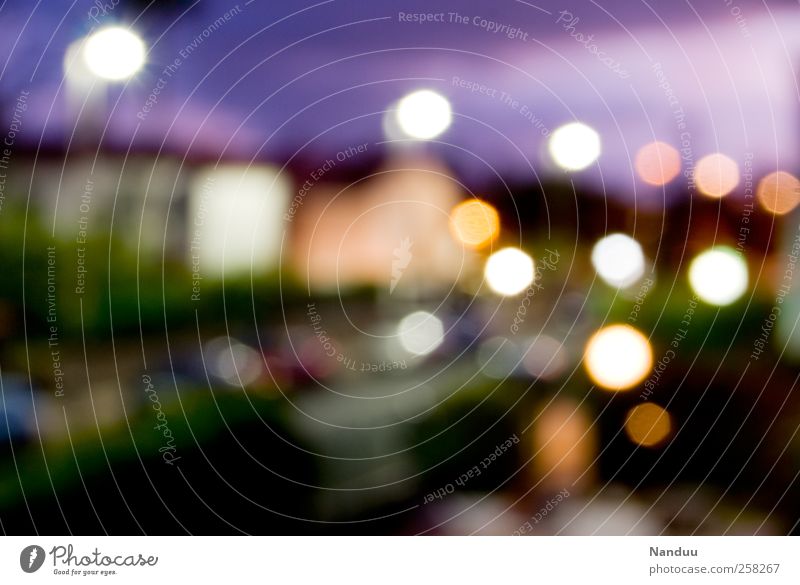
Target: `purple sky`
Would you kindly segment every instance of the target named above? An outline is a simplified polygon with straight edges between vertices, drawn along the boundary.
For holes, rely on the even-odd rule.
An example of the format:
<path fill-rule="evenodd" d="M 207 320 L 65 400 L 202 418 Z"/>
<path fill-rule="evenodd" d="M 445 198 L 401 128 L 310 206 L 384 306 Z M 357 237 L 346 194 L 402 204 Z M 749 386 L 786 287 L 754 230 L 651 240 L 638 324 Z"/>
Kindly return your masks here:
<path fill-rule="evenodd" d="M 109 93 L 109 112 L 116 102 L 107 143 L 117 148 L 157 149 L 163 142 L 168 153 L 284 162 L 291 157 L 312 164 L 350 145 L 382 140 L 382 112 L 406 92 L 421 87 L 435 88 L 452 101 L 456 117 L 451 129 L 430 147 L 448 161 L 466 180 L 478 183 L 499 174 L 508 180 L 527 180 L 536 174 L 558 173 L 547 164 L 544 132 L 577 118 L 594 126 L 602 135 L 603 153 L 598 164 L 578 177 L 603 182 L 608 189 L 630 196 L 661 197 L 634 180 L 630 162 L 639 146 L 654 139 L 689 146 L 693 160 L 718 149 L 741 163 L 751 151 L 757 172 L 778 168 L 796 170 L 798 151 L 798 93 L 793 70 L 800 47 L 800 7 L 794 2 L 769 1 L 769 6 L 750 0 L 661 3 L 630 1 L 569 2 L 573 27 L 565 28 L 564 3 L 549 1 L 444 2 L 334 1 L 324 3 L 254 0 L 250 4 L 212 0 L 137 17 L 123 3 L 99 18 L 101 24 L 131 23 L 151 47 L 147 68 L 126 86 L 113 87 Z M 29 89 L 31 106 L 18 141 L 34 148 L 41 140 L 50 148 L 62 148 L 71 125 L 60 89 L 65 46 L 98 25 L 87 16 L 94 3 L 49 1 L 4 3 L 0 13 L 1 94 L 9 117 L 19 91 Z M 179 58 L 180 64 L 144 122 L 136 117 L 166 66 Z M 445 22 L 400 23 L 398 13 L 444 13 Z M 481 27 L 483 21 L 520 28 L 519 38 L 510 39 Z M 492 97 L 454 86 L 453 76 L 497 90 Z M 229 21 L 204 37 L 203 30 L 236 5 Z M 450 12 L 466 17 L 466 24 L 451 23 Z M 616 72 L 592 51 L 617 64 Z M 200 36 L 192 55 L 184 49 Z M 501 91 L 518 104 L 503 103 Z"/>

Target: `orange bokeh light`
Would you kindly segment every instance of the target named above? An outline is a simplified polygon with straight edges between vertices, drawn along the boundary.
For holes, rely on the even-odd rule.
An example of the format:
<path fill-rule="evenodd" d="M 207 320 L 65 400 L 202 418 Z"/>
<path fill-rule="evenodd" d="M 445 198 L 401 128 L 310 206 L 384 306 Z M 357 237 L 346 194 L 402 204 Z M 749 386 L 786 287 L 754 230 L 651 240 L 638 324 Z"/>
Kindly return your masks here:
<path fill-rule="evenodd" d="M 645 145 L 638 150 L 635 160 L 635 169 L 642 181 L 650 185 L 659 186 L 667 184 L 675 178 L 680 172 L 680 154 L 675 148 L 664 142 L 655 141 Z"/>
<path fill-rule="evenodd" d="M 480 200 L 475 199 L 461 202 L 452 209 L 450 216 L 450 225 L 451 231 L 456 240 L 465 245 L 475 248 L 480 248 L 492 242 L 499 233 L 500 225 L 499 216 L 495 208 L 490 204 Z"/>
<path fill-rule="evenodd" d="M 652 403 L 643 403 L 631 409 L 628 413 L 625 424 L 625 431 L 631 441 L 641 446 L 650 447 L 657 445 L 666 439 L 671 432 L 672 426 L 670 415 L 664 408 Z"/>
<path fill-rule="evenodd" d="M 591 337 L 586 346 L 584 361 L 584 365 L 591 379 L 598 385 L 607 390 L 616 391 L 628 390 L 641 382 L 652 369 L 652 349 L 647 337 L 638 330 L 626 324 L 616 324 L 601 328 Z"/>
<path fill-rule="evenodd" d="M 699 159 L 695 168 L 695 179 L 698 190 L 709 197 L 720 198 L 728 194 L 738 186 L 740 178 L 738 165 L 735 161 L 725 155 L 719 153 L 715 153 Z"/>
<path fill-rule="evenodd" d="M 800 202 L 800 181 L 797 177 L 787 172 L 780 171 L 771 173 L 764 177 L 759 183 L 757 190 L 757 197 L 762 207 L 773 214 L 779 215 L 783 215 L 793 210 Z"/>

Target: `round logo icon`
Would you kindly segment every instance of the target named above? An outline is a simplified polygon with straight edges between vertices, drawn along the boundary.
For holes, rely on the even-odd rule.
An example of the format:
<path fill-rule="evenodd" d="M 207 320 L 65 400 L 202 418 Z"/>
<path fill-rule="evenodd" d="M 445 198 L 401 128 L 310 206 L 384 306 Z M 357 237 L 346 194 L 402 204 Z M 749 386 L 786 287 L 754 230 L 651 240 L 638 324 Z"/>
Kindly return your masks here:
<path fill-rule="evenodd" d="M 41 546 L 35 545 L 29 545 L 22 550 L 20 554 L 20 566 L 23 571 L 27 573 L 32 573 L 41 568 L 45 560 L 45 551 Z"/>

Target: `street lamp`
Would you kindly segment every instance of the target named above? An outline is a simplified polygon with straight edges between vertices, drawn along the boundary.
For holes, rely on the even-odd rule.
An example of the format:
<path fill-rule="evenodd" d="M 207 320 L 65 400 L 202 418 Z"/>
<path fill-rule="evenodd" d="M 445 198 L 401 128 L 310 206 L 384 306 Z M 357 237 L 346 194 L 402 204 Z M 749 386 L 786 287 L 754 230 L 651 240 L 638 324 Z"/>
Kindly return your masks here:
<path fill-rule="evenodd" d="M 65 53 L 64 62 L 66 112 L 75 127 L 73 142 L 91 142 L 101 133 L 104 122 L 103 117 L 97 113 L 106 111 L 108 88 L 109 84 L 119 82 L 129 78 L 141 70 L 145 63 L 146 53 L 146 45 L 140 37 L 126 28 L 115 26 L 101 29 L 70 44 Z"/>
<path fill-rule="evenodd" d="M 108 27 L 94 33 L 87 38 L 83 50 L 83 59 L 89 70 L 97 77 L 110 81 L 120 81 L 130 78 L 140 70 L 145 63 L 146 51 L 145 42 L 137 35 L 124 27 Z"/>

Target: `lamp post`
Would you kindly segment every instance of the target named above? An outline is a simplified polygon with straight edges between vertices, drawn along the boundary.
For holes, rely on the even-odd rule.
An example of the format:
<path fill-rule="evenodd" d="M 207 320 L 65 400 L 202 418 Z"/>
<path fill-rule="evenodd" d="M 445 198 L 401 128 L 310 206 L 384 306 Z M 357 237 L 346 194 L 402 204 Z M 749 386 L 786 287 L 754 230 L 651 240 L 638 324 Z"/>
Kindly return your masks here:
<path fill-rule="evenodd" d="M 137 34 L 123 27 L 114 26 L 103 28 L 72 43 L 67 49 L 64 60 L 65 89 L 68 115 L 74 124 L 73 141 L 83 142 L 95 137 L 104 123 L 108 86 L 113 83 L 119 83 L 128 80 L 142 69 L 146 60 L 146 44 Z"/>

